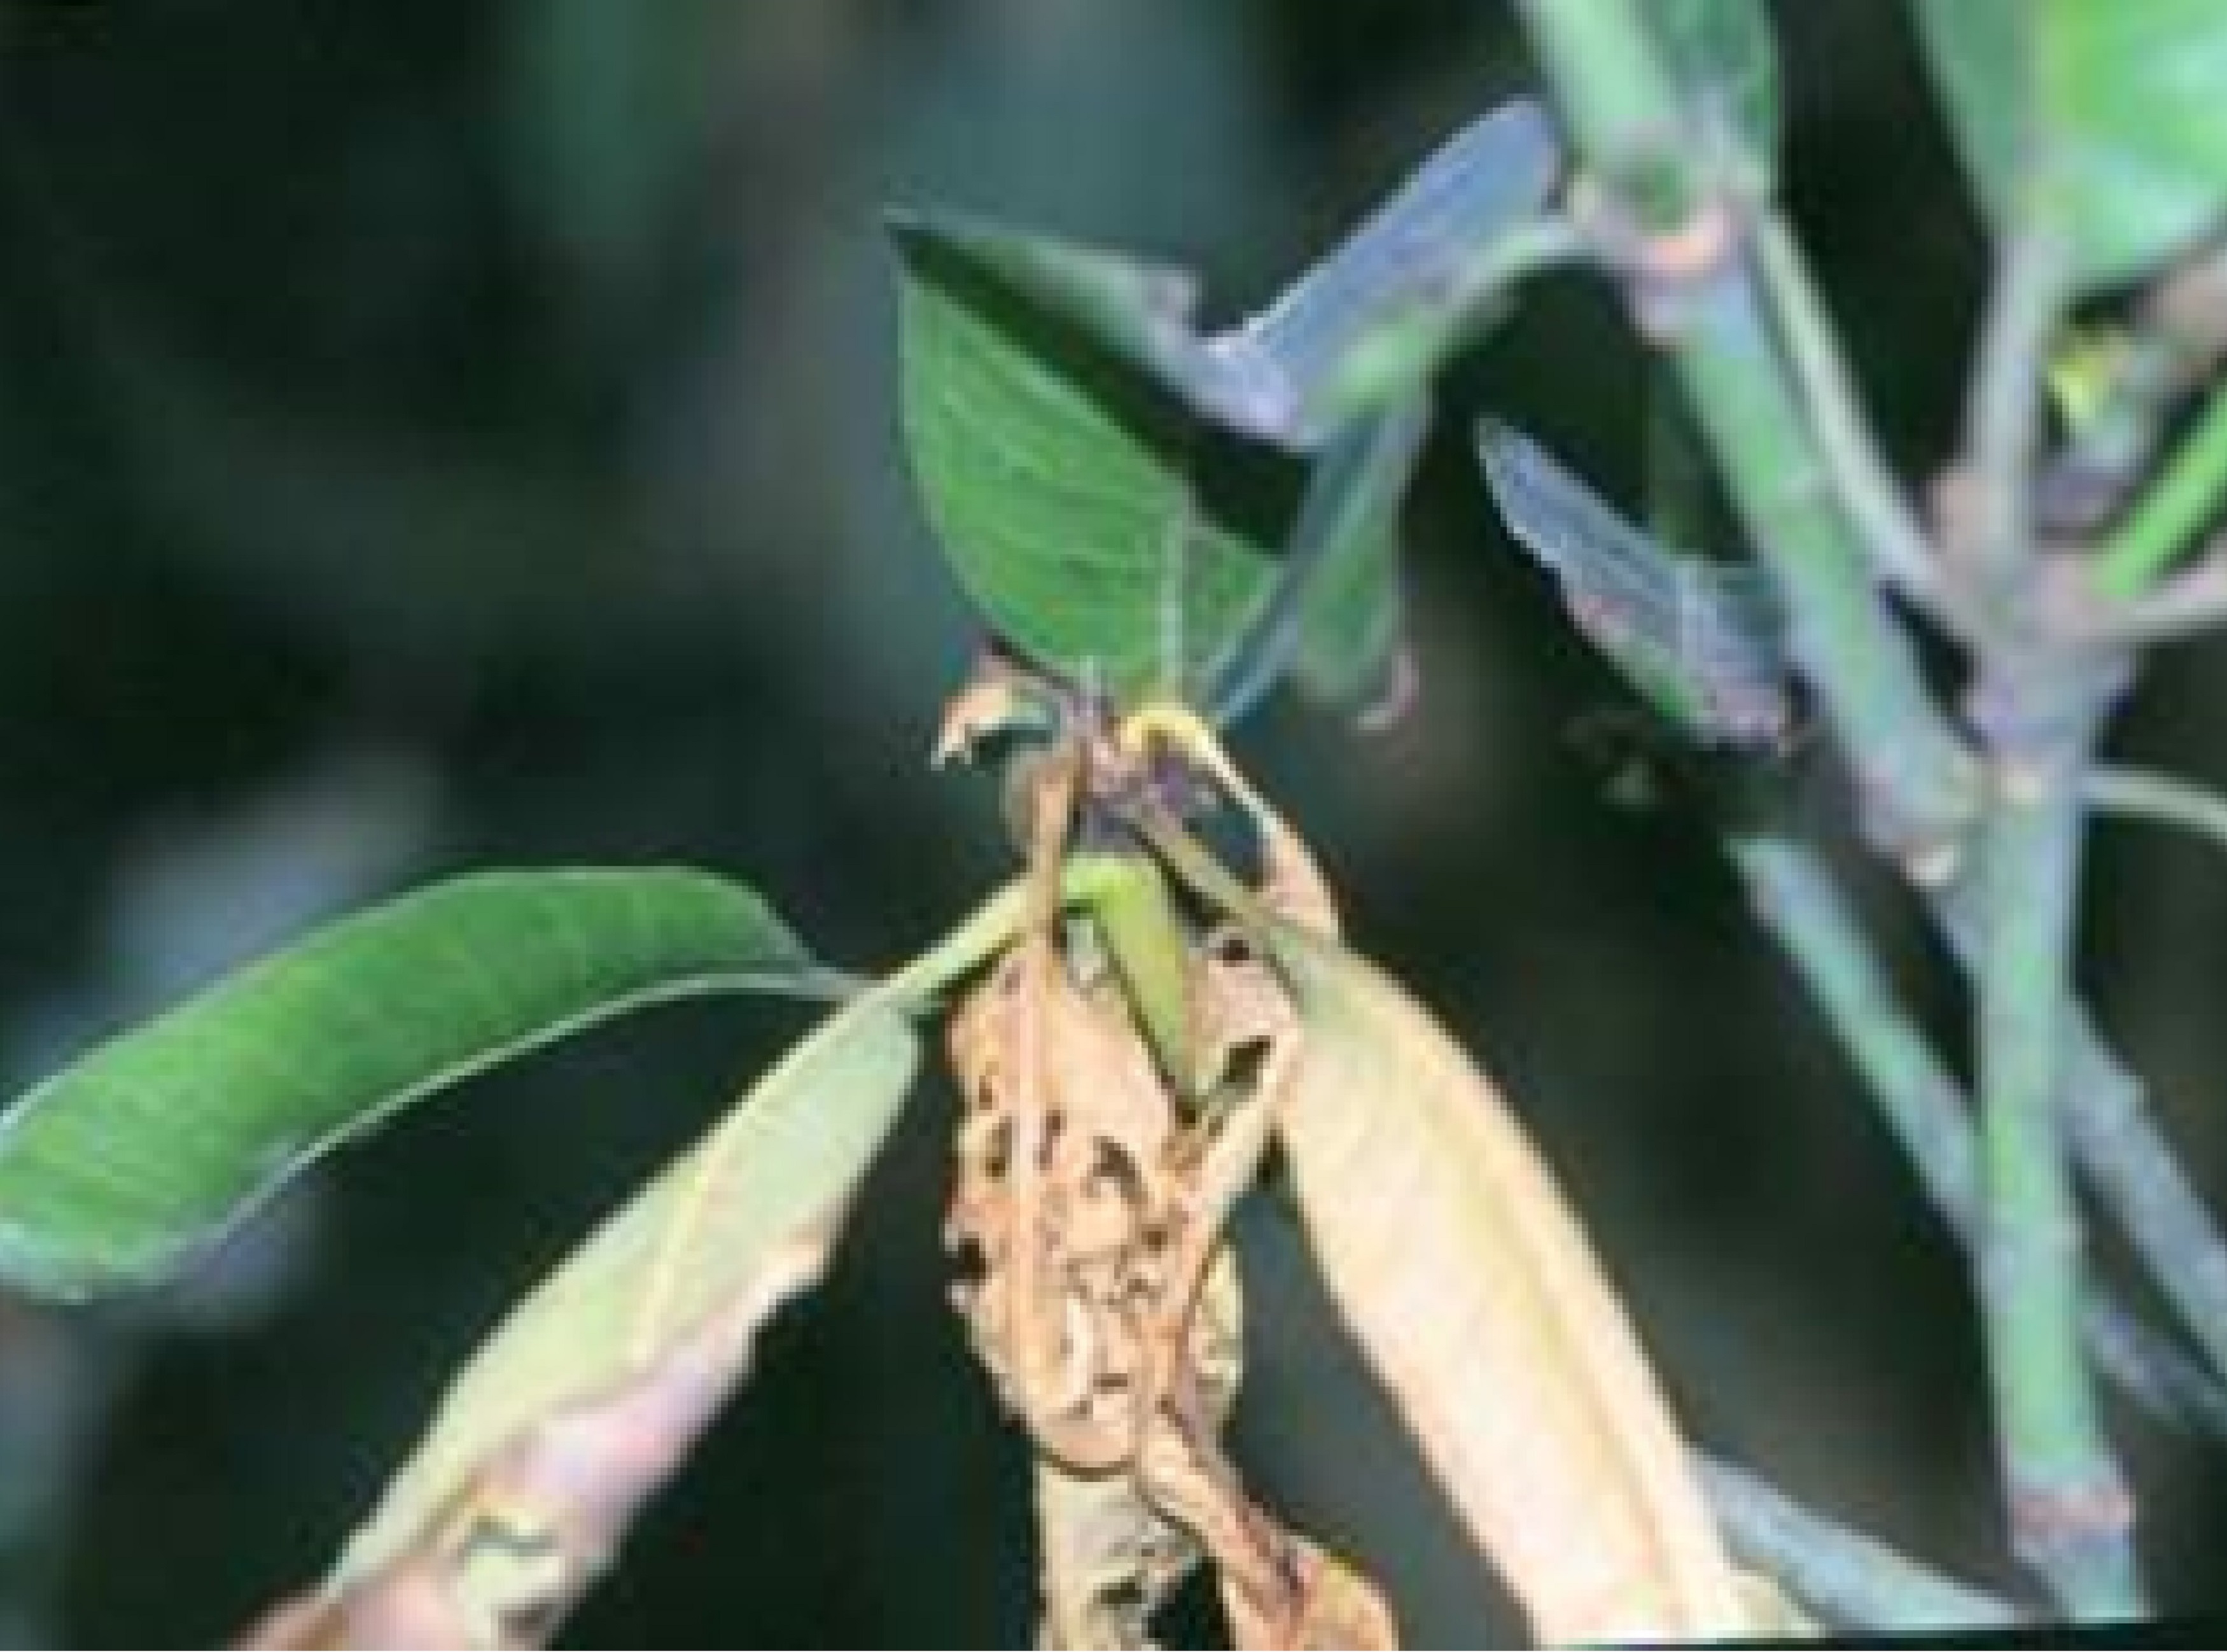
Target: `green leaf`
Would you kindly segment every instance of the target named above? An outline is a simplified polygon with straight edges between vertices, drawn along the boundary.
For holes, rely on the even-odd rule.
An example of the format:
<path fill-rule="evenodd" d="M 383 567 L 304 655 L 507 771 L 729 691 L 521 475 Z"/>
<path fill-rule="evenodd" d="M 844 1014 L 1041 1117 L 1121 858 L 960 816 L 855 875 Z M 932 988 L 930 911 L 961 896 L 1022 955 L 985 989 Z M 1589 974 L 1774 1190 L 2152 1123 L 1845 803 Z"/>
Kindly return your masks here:
<path fill-rule="evenodd" d="M 911 460 L 929 517 L 963 587 L 989 624 L 1026 655 L 1069 675 L 1094 678 L 1120 698 L 1172 691 L 1191 698 L 1270 603 L 1281 523 L 1194 463 L 1205 425 L 1300 452 L 1324 450 L 1291 559 L 1333 522 L 1341 548 L 1298 593 L 1300 680 L 1319 694 L 1346 698 L 1375 687 L 1398 630 L 1387 482 L 1403 486 L 1413 456 L 1406 431 L 1429 376 L 1500 301 L 1560 163 L 1550 130 L 1537 106 L 1522 101 L 1496 111 L 1458 135 L 1342 245 L 1254 321 L 1209 338 L 1193 326 L 1196 284 L 1181 271 L 1027 235 L 959 214 L 893 214 L 890 224 L 903 260 L 903 409 Z M 1375 551 L 1356 545 L 1353 525 L 1376 538 Z"/>
<path fill-rule="evenodd" d="M 1707 744 L 1771 745 L 1784 738 L 1792 724 L 1792 679 L 1783 612 L 1771 584 L 1758 568 L 1679 554 L 1642 533 L 1525 437 L 1490 421 L 1479 427 L 1479 453 L 1489 485 L 1513 536 L 1554 575 L 1571 620 L 1651 705 L 1688 737 Z"/>
<path fill-rule="evenodd" d="M 1562 170 L 1561 150 L 1542 108 L 1521 99 L 1496 108 L 1450 138 L 1344 240 L 1266 309 L 1243 326 L 1216 336 L 1213 347 L 1234 364 L 1261 405 L 1276 410 L 1279 428 L 1307 445 L 1318 444 L 1354 417 L 1413 394 L 1504 304 L 1511 281 L 1527 267 L 1527 240 Z"/>
<path fill-rule="evenodd" d="M 394 1583 L 396 1567 L 430 1566 L 437 1589 L 512 1604 L 511 1573 L 547 1608 L 542 1590 L 570 1598 L 616 1543 L 639 1500 L 676 1464 L 725 1389 L 743 1371 L 756 1331 L 781 1304 L 815 1281 L 824 1269 L 852 1197 L 897 1115 L 917 1062 L 917 1038 L 887 993 L 869 991 L 823 1022 L 754 1087 L 707 1136 L 609 1219 L 501 1323 L 450 1386 L 429 1430 L 341 1558 L 328 1589 L 338 1597 Z"/>
<path fill-rule="evenodd" d="M 762 901 L 745 888 L 706 874 L 670 868 L 493 873 L 460 878 L 352 916 L 226 979 L 181 1006 L 100 1046 L 21 1099 L 0 1120 L 0 1277 L 46 1295 L 76 1298 L 156 1281 L 188 1264 L 308 1161 L 419 1097 L 563 1035 L 642 1005 L 714 991 L 769 990 L 826 994 L 837 985 Z"/>
<path fill-rule="evenodd" d="M 1495 109 L 1450 138 L 1348 237 L 1253 319 L 1209 336 L 1196 328 L 1198 284 L 1188 271 L 1041 238 L 968 214 L 893 212 L 889 223 L 909 262 L 931 253 L 1008 303 L 1066 326 L 1110 360 L 1133 369 L 1210 423 L 1289 448 L 1311 450 L 1331 438 L 1351 418 L 1413 395 L 1504 297 L 1511 248 L 1524 241 L 1560 173 L 1561 153 L 1538 105 L 1521 99 Z"/>
<path fill-rule="evenodd" d="M 1034 660 L 1127 699 L 1191 686 L 1264 598 L 1271 575 L 1268 556 L 1201 501 L 1189 479 L 1192 422 L 1182 407 L 1065 316 L 1051 314 L 986 277 L 983 268 L 926 228 L 899 226 L 904 256 L 903 400 L 907 443 L 928 518 L 963 588 L 990 628 Z"/>
<path fill-rule="evenodd" d="M 1783 124 L 1775 38 L 1761 0 L 1655 0 L 1645 10 L 1666 63 L 1701 129 L 1737 161 L 1752 190 L 1758 196 L 1767 192 L 1774 182 Z"/>
<path fill-rule="evenodd" d="M 2227 207 L 2227 123 L 2218 118 L 2219 86 L 2227 83 L 2227 12 L 2211 0 L 1914 0 L 1921 36 L 1964 164 L 1999 234 L 2018 218 L 2038 214 L 2070 239 L 2077 281 L 2092 289 L 2134 279 L 2219 226 Z"/>
<path fill-rule="evenodd" d="M 1220 722 L 1232 723 L 1260 700 L 1287 665 L 1296 661 L 1296 678 L 1309 695 L 1331 704 L 1350 705 L 1383 701 L 1404 631 L 1398 556 L 1400 510 L 1420 458 L 1430 415 L 1427 398 L 1419 390 L 1380 412 L 1361 418 L 1326 448 L 1310 480 L 1275 591 L 1218 670 L 1214 702 Z"/>

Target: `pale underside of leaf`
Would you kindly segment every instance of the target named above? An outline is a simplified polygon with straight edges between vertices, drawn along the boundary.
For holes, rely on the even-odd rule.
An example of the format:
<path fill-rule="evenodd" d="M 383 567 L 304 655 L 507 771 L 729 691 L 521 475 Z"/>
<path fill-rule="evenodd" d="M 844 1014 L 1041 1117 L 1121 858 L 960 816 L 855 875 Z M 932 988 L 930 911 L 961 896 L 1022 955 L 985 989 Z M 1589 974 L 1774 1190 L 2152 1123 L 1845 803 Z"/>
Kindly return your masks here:
<path fill-rule="evenodd" d="M 820 1277 L 852 1194 L 896 1116 L 916 1063 L 916 1041 L 907 1019 L 884 998 L 870 992 L 831 1017 L 768 1074 L 707 1138 L 610 1218 L 505 1320 L 452 1384 L 429 1432 L 348 1547 L 325 1587 L 325 1611 L 354 1644 L 379 1644 L 399 1623 L 430 1622 L 492 1644 L 531 1644 L 546 1634 L 614 1549 L 640 1502 L 676 1464 L 746 1365 L 755 1333 L 779 1304 Z"/>

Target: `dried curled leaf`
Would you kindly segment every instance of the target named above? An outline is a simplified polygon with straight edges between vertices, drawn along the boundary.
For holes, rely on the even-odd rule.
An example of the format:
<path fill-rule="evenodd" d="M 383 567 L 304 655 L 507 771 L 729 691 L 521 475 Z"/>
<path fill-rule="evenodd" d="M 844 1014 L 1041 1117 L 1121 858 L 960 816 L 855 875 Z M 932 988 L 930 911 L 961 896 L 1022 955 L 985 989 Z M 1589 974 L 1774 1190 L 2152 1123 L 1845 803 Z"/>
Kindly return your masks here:
<path fill-rule="evenodd" d="M 1043 1606 L 1037 1642 L 1043 1647 L 1124 1649 L 1149 1647 L 1151 1621 L 1206 1555 L 1196 1535 L 1158 1506 L 1135 1471 L 1080 1475 L 1040 1454 L 1035 1471 Z M 1224 1426 L 1235 1403 L 1242 1367 L 1241 1289 L 1233 1258 L 1226 1249 L 1216 1253 L 1187 1330 L 1188 1358 L 1198 1407 L 1216 1430 Z"/>
<path fill-rule="evenodd" d="M 544 1641 L 611 1553 L 642 1501 L 673 1471 L 745 1367 L 756 1331 L 782 1303 L 815 1283 L 824 1270 L 851 1195 L 897 1114 L 915 1066 L 917 1042 L 903 1014 L 871 993 L 833 1015 L 774 1068 L 710 1134 L 607 1221 L 505 1320 L 452 1385 L 428 1433 L 341 1559 L 314 1610 L 281 1609 L 258 1633 L 292 1636 L 266 1644 L 526 1646 Z"/>
<path fill-rule="evenodd" d="M 1250 1501 L 1220 1445 L 1241 1371 L 1238 1282 L 1222 1231 L 1241 1194 L 1253 1183 L 1267 1139 L 1267 1114 L 1229 1094 L 1179 1102 L 1140 1030 L 1134 969 L 1116 969 L 1105 943 L 1073 947 L 1047 907 L 954 1015 L 948 1044 L 965 1099 L 946 1241 L 970 1263 L 955 1296 L 979 1356 L 1037 1449 L 1045 1645 L 1129 1648 L 1148 1645 L 1152 1615 L 1203 1555 L 1212 1560 L 1239 1646 L 1392 1642 L 1391 1617 L 1358 1574 L 1323 1557 Z M 1080 744 L 1046 766 L 1030 813 L 1033 882 L 1062 853 L 1075 781 L 1089 761 Z M 1156 939 L 1128 934 L 1124 943 L 1139 956 L 1167 962 Z M 1164 907 L 1124 908 L 1125 922 L 1168 921 Z M 1168 979 L 1186 984 L 1193 970 L 1178 959 Z"/>

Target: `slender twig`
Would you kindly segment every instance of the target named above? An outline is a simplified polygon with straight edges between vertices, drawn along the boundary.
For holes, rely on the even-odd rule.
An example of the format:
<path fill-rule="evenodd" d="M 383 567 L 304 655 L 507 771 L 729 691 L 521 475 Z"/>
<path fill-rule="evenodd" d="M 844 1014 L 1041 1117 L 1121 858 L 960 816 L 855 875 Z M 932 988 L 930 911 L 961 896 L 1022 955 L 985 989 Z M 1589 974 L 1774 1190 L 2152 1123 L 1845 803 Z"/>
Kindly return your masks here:
<path fill-rule="evenodd" d="M 2167 640 L 2208 629 L 2227 622 L 2227 540 L 2214 539 L 2205 548 L 2200 560 L 2184 572 L 2166 577 L 2145 595 L 2105 611 L 2107 615 L 2092 627 L 2096 635 L 2127 644 Z"/>
<path fill-rule="evenodd" d="M 2126 1617 L 2141 1611 L 2143 1599 L 2131 1542 L 2132 1497 L 2100 1426 L 2079 1341 L 2080 1234 L 2062 1124 L 2071 993 L 2069 975 L 2081 831 L 2077 782 L 2085 743 L 2064 743 L 2002 763 L 1982 836 L 1978 870 L 1983 891 L 1978 974 L 1983 1209 L 1979 1283 L 1998 1434 L 2017 1553 L 2045 1578 L 2065 1609 L 2082 1618 Z"/>
<path fill-rule="evenodd" d="M 1929 1199 L 1962 1239 L 1971 1229 L 1977 1177 L 1969 1109 L 1958 1085 L 1903 1007 L 1829 870 L 1812 846 L 1775 831 L 1728 832 L 1723 842 L 1758 920 L 1781 946 L 1865 1080 L 1887 1125 L 1922 1181 Z"/>
<path fill-rule="evenodd" d="M 2037 414 L 2045 376 L 2049 349 L 2066 303 L 2068 260 L 2061 237 L 2039 220 L 2029 220 L 2002 243 L 1982 328 L 1966 418 L 1964 480 L 1970 490 L 1956 543 L 1988 596 L 2000 595 L 2026 565 L 2032 544 L 2030 475 Z"/>
<path fill-rule="evenodd" d="M 2227 384 L 2215 389 L 2197 424 L 2128 514 L 2103 543 L 2094 569 L 2097 587 L 2106 596 L 2122 601 L 2140 596 L 2197 543 L 2197 537 L 2217 512 L 2227 481 Z"/>
<path fill-rule="evenodd" d="M 1860 411 L 1826 311 L 1797 244 L 1778 213 L 1768 211 L 1759 217 L 1755 233 L 1758 273 L 1816 436 L 1821 454 L 1843 506 L 1879 571 L 1905 593 L 1952 620 L 1956 616 L 1941 584 L 1934 549 L 1903 491 L 1880 456 Z"/>
<path fill-rule="evenodd" d="M 2145 1106 L 2141 1084 L 2109 1049 L 2083 1015 L 2071 1026 L 2071 1086 L 2064 1120 L 2080 1171 L 2099 1193 L 2160 1292 L 2199 1345 L 2215 1371 L 2227 1375 L 2227 1247 L 2205 1202 Z"/>
<path fill-rule="evenodd" d="M 2179 829 L 2209 839 L 2222 848 L 2227 848 L 2227 797 L 2192 782 L 2163 774 L 2122 767 L 2096 767 L 2083 778 L 2083 798 L 2091 807 L 2133 820 Z"/>
<path fill-rule="evenodd" d="M 1758 921 L 1781 946 L 1857 1069 L 1937 1211 L 1968 1253 L 1979 1240 L 1977 1167 L 1969 1100 L 1900 1002 L 1830 870 L 1812 845 L 1776 830 L 1728 832 L 1723 842 Z M 2169 1421 L 2227 1438 L 2227 1389 L 2171 1341 L 2091 1284 L 2081 1312 L 2083 1343 L 2098 1368 L 2142 1405 Z"/>
<path fill-rule="evenodd" d="M 1918 1631 L 2006 1626 L 2019 1621 L 2013 1607 L 1993 1596 L 1936 1572 L 1876 1540 L 1802 1506 L 1760 1478 L 1726 1461 L 1703 1456 L 1696 1466 L 1713 1512 L 1740 1560 L 1776 1577 L 1811 1609 L 1830 1620 L 1868 1630 Z"/>

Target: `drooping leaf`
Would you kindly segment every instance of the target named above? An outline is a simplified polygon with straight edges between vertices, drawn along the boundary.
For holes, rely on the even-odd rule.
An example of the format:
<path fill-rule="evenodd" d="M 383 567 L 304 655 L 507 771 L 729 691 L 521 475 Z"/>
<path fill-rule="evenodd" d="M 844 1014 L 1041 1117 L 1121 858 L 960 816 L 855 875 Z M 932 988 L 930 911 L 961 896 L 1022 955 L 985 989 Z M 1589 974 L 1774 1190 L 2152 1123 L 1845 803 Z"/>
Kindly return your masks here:
<path fill-rule="evenodd" d="M 24 1095 L 0 1120 L 0 1277 L 41 1293 L 73 1298 L 156 1281 L 185 1266 L 300 1168 L 336 1143 L 456 1080 L 600 1020 L 654 1003 L 717 991 L 769 990 L 826 994 L 836 983 L 755 893 L 720 877 L 673 868 L 494 873 L 459 878 L 354 915 L 233 974 L 160 1017 L 112 1040 Z"/>
<path fill-rule="evenodd" d="M 641 1502 L 671 1472 L 747 1363 L 755 1334 L 777 1307 L 821 1276 L 852 1195 L 895 1119 L 916 1067 L 918 1043 L 906 1017 L 884 995 L 869 992 L 831 1016 L 757 1083 L 711 1133 L 609 1219 L 508 1316 L 452 1383 L 427 1433 L 347 1548 L 324 1589 L 324 1610 L 353 1644 L 524 1644 L 544 1637 L 609 1555 Z M 435 1642 L 395 1640 L 397 1623 L 431 1621 L 442 1633 Z"/>
<path fill-rule="evenodd" d="M 1275 1098 L 1277 1130 L 1309 1242 L 1332 1299 L 1480 1549 L 1490 1558 L 1546 1645 L 1731 1635 L 1747 1626 L 1748 1604 L 1688 1464 L 1685 1447 L 1618 1299 L 1553 1178 L 1492 1085 L 1395 982 L 1331 939 L 1279 921 L 1257 934 L 1296 1002 L 1299 1023 L 1288 1074 Z"/>
<path fill-rule="evenodd" d="M 1656 0 L 1645 10 L 1665 61 L 1703 130 L 1736 157 L 1751 188 L 1759 194 L 1768 190 L 1775 177 L 1782 122 L 1776 42 L 1762 0 Z"/>
<path fill-rule="evenodd" d="M 1785 737 L 1794 714 L 1783 612 L 1765 575 L 1758 568 L 1678 554 L 1640 532 L 1527 437 L 1489 421 L 1479 431 L 1479 452 L 1486 479 L 1512 535 L 1554 575 L 1571 619 L 1648 702 L 1688 737 L 1710 744 L 1770 745 Z"/>
<path fill-rule="evenodd" d="M 2205 0 L 1914 0 L 1918 30 L 1962 161 L 1998 233 L 2027 214 L 2040 214 L 2071 242 L 2077 280 L 2087 287 L 2106 286 L 2138 277 L 2219 226 L 2227 210 L 2227 125 L 2217 118 L 2217 89 L 2227 73 L 2227 11 Z"/>

